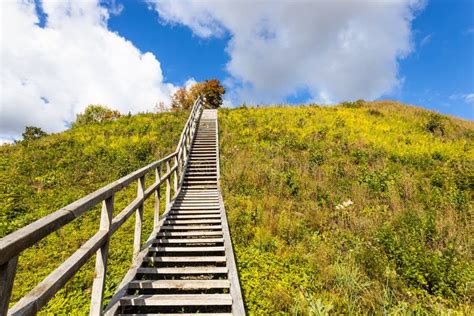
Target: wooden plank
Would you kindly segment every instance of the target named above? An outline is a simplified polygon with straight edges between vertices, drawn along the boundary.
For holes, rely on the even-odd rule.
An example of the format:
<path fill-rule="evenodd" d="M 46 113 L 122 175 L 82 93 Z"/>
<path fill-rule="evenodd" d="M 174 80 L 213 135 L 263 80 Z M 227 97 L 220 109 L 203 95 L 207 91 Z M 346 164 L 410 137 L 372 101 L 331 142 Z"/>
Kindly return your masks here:
<path fill-rule="evenodd" d="M 141 248 L 142 228 L 143 219 L 144 201 L 145 176 L 143 176 L 138 179 L 137 184 L 137 198 L 141 200 L 141 201 L 137 208 L 136 207 L 135 218 L 134 240 L 133 245 L 133 252 L 132 263 L 136 259 L 139 253 Z M 169 162 L 166 163 L 169 164 Z"/>
<path fill-rule="evenodd" d="M 99 231 L 83 245 L 71 256 L 67 259 L 46 278 L 42 281 L 15 305 L 9 312 L 13 315 L 32 315 L 37 313 L 59 289 L 63 287 L 66 283 L 107 240 L 108 233 L 104 231 Z"/>
<path fill-rule="evenodd" d="M 176 239 L 169 239 L 161 238 L 163 239 L 158 239 L 153 242 L 156 243 L 160 243 L 158 244 L 167 243 L 220 243 L 224 242 L 224 238 L 194 238 L 188 239 L 190 238 Z"/>
<path fill-rule="evenodd" d="M 196 313 L 161 313 L 157 314 L 119 314 L 122 316 L 154 316 L 158 315 L 163 316 L 196 316 Z M 232 313 L 200 313 L 197 315 L 202 316 L 232 316 Z"/>
<path fill-rule="evenodd" d="M 165 263 L 169 262 L 176 263 L 197 263 L 201 262 L 224 263 L 226 262 L 226 256 L 185 256 L 187 257 L 179 256 L 161 256 L 159 257 L 145 257 L 143 261 L 145 262 L 158 263 Z"/>
<path fill-rule="evenodd" d="M 103 298 L 107 267 L 110 235 L 108 235 L 104 245 L 100 247 L 96 254 L 96 264 L 91 296 L 90 315 L 101 315 L 102 311 Z M 100 230 L 107 232 L 109 232 L 111 226 L 114 203 L 114 196 L 112 196 L 103 201 L 101 213 Z"/>
<path fill-rule="evenodd" d="M 6 315 L 8 310 L 10 300 L 14 281 L 15 277 L 18 260 L 18 255 L 7 262 L 0 266 L 0 315 Z"/>
<path fill-rule="evenodd" d="M 192 225 L 186 226 L 175 226 L 177 225 L 171 226 L 167 225 L 163 225 L 161 228 L 161 230 L 213 230 L 222 229 L 222 225 L 196 225 L 190 226 Z"/>
<path fill-rule="evenodd" d="M 200 224 L 219 224 L 222 222 L 218 219 L 198 219 L 192 220 L 194 219 L 184 220 L 166 219 L 165 221 L 165 225 L 181 225 Z"/>
<path fill-rule="evenodd" d="M 196 231 L 182 232 L 173 231 L 169 232 L 161 232 L 157 234 L 157 236 L 162 237 L 177 237 L 190 236 L 188 237 L 195 236 L 220 236 L 222 235 L 222 231 Z"/>
<path fill-rule="evenodd" d="M 167 218 L 167 220 L 171 220 L 190 219 L 202 219 L 215 218 L 219 218 L 222 216 L 218 213 L 213 214 L 195 215 L 183 215 L 178 213 L 178 214 L 175 215 L 174 212 L 172 216 L 171 213 Z"/>
<path fill-rule="evenodd" d="M 178 267 L 168 268 L 165 267 L 161 268 L 138 268 L 136 273 L 143 274 L 177 274 L 175 275 L 184 274 L 226 274 L 228 271 L 227 267 Z"/>
<path fill-rule="evenodd" d="M 232 297 L 228 294 L 183 294 L 179 295 L 174 294 L 170 295 L 132 295 L 123 297 L 120 301 L 122 305 L 127 306 L 223 306 L 232 304 Z"/>
<path fill-rule="evenodd" d="M 196 215 L 201 214 L 205 215 L 206 214 L 213 215 L 218 214 L 220 217 L 220 211 L 218 210 L 199 210 L 195 211 L 191 210 L 173 210 L 168 213 L 169 216 L 182 215 Z"/>
<path fill-rule="evenodd" d="M 133 281 L 129 284 L 131 289 L 208 289 L 219 288 L 224 289 L 230 287 L 230 282 L 227 280 L 147 280 L 143 281 Z"/>
<path fill-rule="evenodd" d="M 225 251 L 225 247 L 223 246 L 212 246 L 194 247 L 187 246 L 183 247 L 151 247 L 149 248 L 149 252 L 221 252 Z"/>
<path fill-rule="evenodd" d="M 27 248 L 33 245 L 46 236 L 62 227 L 107 198 L 119 191 L 157 166 L 173 157 L 177 153 L 175 152 L 160 160 L 156 161 L 97 190 L 53 213 L 46 216 L 6 236 L 0 239 L 0 265 L 5 263 L 12 258 Z"/>

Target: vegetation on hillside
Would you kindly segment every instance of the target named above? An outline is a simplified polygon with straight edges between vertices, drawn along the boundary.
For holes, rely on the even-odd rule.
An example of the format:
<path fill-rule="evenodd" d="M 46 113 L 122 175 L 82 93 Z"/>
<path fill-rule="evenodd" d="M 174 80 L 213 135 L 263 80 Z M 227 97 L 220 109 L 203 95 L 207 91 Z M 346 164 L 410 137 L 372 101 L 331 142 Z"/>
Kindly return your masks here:
<path fill-rule="evenodd" d="M 354 314 L 432 314 L 454 310 L 467 314 L 474 309 L 474 257 L 473 197 L 474 189 L 474 124 L 391 102 L 366 103 L 360 101 L 333 107 L 308 106 L 304 107 L 243 108 L 219 111 L 221 163 L 221 179 L 245 302 L 250 314 Z"/>
<path fill-rule="evenodd" d="M 19 142 L 15 145 L 0 146 L 0 238 L 36 220 L 153 161 L 161 158 L 174 151 L 188 113 L 163 113 L 116 117 L 113 121 L 102 119 L 100 124 L 88 119 L 65 132 Z M 23 253 L 20 257 L 18 270 L 13 291 L 12 304 L 26 294 L 98 230 L 100 217 L 99 206 L 74 221 Z M 86 315 L 89 309 L 90 291 L 94 270 L 94 259 L 92 259 L 78 273 L 50 302 L 40 314 Z M 130 267 L 132 252 L 134 219 L 130 218 L 114 235 L 111 244 L 105 298 L 110 298 L 126 272 Z M 136 197 L 136 185 L 132 184 L 130 188 L 116 195 L 115 202 L 115 215 Z M 152 210 L 152 198 L 145 206 L 143 235 L 145 239 L 151 231 L 153 219 Z M 147 177 L 146 186 L 150 185 L 155 177 Z"/>
<path fill-rule="evenodd" d="M 473 210 L 474 124 L 391 102 L 365 103 L 361 101 L 333 107 L 316 106 L 224 109 L 219 111 L 221 177 L 246 307 L 250 315 L 351 313 L 376 314 L 418 313 L 433 314 L 451 309 L 468 314 L 474 305 Z M 17 229 L 174 150 L 187 115 L 182 113 L 128 115 L 100 123 L 88 123 L 59 134 L 46 135 L 13 145 L 0 146 L 0 238 Z M 98 230 L 99 207 L 21 254 L 12 302 L 24 295 Z M 88 314 L 94 263 L 92 259 L 53 299 L 40 314 Z M 134 222 L 132 218 L 113 236 L 106 288 L 106 299 L 111 296 L 130 264 Z M 134 185 L 116 196 L 116 213 L 132 200 L 136 193 Z M 150 233 L 152 220 L 152 200 L 145 207 L 144 237 Z"/>

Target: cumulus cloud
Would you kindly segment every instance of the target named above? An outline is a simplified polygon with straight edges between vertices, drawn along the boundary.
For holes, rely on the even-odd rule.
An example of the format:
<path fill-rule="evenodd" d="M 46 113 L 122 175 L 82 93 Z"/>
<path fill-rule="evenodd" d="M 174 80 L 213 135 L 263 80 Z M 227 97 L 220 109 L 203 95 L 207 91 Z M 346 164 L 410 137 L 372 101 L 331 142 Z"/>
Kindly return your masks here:
<path fill-rule="evenodd" d="M 398 61 L 413 51 L 411 24 L 416 12 L 425 6 L 422 0 L 361 1 L 342 0 L 334 1 L 270 1 L 266 0 L 258 1 L 154 0 L 147 0 L 165 23 L 177 23 L 188 26 L 196 36 L 204 38 L 219 37 L 229 33 L 231 38 L 226 49 L 231 59 L 226 66 L 230 75 L 225 84 L 235 93 L 230 95 L 235 101 L 266 102 L 279 102 L 300 91 L 308 91 L 312 100 L 327 102 L 362 98 L 374 99 L 397 88 L 401 82 L 398 72 Z"/>
<path fill-rule="evenodd" d="M 164 82 L 160 64 L 154 55 L 148 52 L 142 53 L 129 41 L 106 28 L 109 14 L 118 14 L 120 9 L 114 6 L 109 10 L 101 6 L 95 0 L 67 1 L 44 0 L 41 4 L 47 19 L 42 27 L 33 0 L 29 1 L 5 1 L 0 4 L 1 14 L 1 33 L 0 42 L 1 58 L 0 123 L 0 139 L 9 139 L 18 137 L 26 125 L 38 126 L 49 132 L 55 132 L 65 129 L 65 124 L 75 119 L 75 115 L 91 103 L 107 105 L 122 112 L 136 112 L 151 109 L 160 101 L 169 102 L 169 97 L 176 87 Z"/>

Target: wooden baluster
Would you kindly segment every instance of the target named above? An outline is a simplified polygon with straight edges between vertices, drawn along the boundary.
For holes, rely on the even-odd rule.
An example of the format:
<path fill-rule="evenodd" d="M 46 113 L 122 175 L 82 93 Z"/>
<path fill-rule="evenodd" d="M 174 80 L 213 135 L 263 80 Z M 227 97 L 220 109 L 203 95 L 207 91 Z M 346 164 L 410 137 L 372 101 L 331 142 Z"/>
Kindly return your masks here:
<path fill-rule="evenodd" d="M 155 192 L 155 196 L 154 213 L 154 228 L 158 226 L 159 222 L 160 212 L 160 186 L 159 184 Z M 161 180 L 160 175 L 160 166 L 158 166 L 155 170 L 155 180 L 158 184 Z"/>
<path fill-rule="evenodd" d="M 102 315 L 102 308 L 104 291 L 107 268 L 108 252 L 109 248 L 110 234 L 105 243 L 96 253 L 96 259 L 95 274 L 93 282 L 90 309 L 90 315 Z M 113 195 L 102 202 L 101 218 L 100 223 L 100 230 L 110 231 L 110 225 L 111 227 L 114 204 L 114 197 Z"/>
<path fill-rule="evenodd" d="M 14 282 L 18 260 L 18 256 L 15 256 L 7 262 L 0 266 L 0 315 L 7 315 L 8 308 Z"/>
<path fill-rule="evenodd" d="M 140 252 L 141 246 L 142 225 L 143 219 L 144 200 L 145 182 L 145 176 L 143 176 L 138 179 L 137 186 L 137 196 L 142 200 L 139 206 L 136 210 L 136 216 L 134 237 L 133 254 L 133 263 Z"/>
<path fill-rule="evenodd" d="M 174 158 L 175 162 L 174 166 L 176 166 L 175 170 L 174 171 L 174 195 L 176 195 L 178 188 L 178 162 L 179 164 L 178 158 L 176 155 Z"/>
<path fill-rule="evenodd" d="M 170 202 L 171 188 L 170 176 L 172 175 L 169 175 L 166 180 L 166 206 L 167 208 Z M 170 173 L 171 167 L 170 169 L 170 164 L 169 159 L 166 163 L 167 170 L 167 174 Z"/>

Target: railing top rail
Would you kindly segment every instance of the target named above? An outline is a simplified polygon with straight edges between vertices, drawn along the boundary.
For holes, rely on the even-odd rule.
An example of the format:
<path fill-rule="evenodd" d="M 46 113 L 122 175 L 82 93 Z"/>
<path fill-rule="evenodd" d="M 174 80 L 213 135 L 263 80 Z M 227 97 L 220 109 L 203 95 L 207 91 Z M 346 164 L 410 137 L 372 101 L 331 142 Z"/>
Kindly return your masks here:
<path fill-rule="evenodd" d="M 193 106 L 192 110 L 186 123 L 175 151 L 164 158 L 151 163 L 83 197 L 64 207 L 59 210 L 37 220 L 0 239 L 0 265 L 5 263 L 53 232 L 56 231 L 98 204 L 129 185 L 152 170 L 169 161 L 180 154 L 181 147 L 184 140 L 187 129 L 191 126 L 196 114 L 201 108 L 201 99 L 199 96 Z M 162 181 L 166 180 L 165 176 Z"/>

